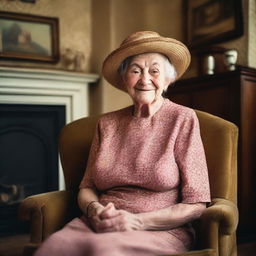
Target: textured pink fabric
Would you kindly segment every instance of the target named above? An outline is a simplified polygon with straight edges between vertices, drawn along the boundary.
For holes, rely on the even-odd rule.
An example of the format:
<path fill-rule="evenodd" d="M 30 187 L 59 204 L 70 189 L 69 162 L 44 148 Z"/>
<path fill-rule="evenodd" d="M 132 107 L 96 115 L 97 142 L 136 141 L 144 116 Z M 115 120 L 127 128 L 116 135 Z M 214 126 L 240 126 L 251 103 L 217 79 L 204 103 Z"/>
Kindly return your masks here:
<path fill-rule="evenodd" d="M 97 189 L 100 194 L 100 201 L 104 206 L 109 202 L 113 202 L 116 208 L 135 213 L 151 211 L 168 207 L 179 202 L 187 203 L 210 202 L 210 193 L 207 169 L 204 151 L 200 135 L 199 124 L 195 112 L 191 109 L 176 104 L 166 99 L 158 112 L 152 118 L 137 118 L 132 115 L 133 106 L 121 110 L 106 114 L 99 121 L 93 142 L 85 175 L 81 183 L 80 188 L 92 187 Z M 180 253 L 189 249 L 193 243 L 193 231 L 188 225 L 167 231 L 137 231 L 96 234 L 86 225 L 86 220 L 84 217 L 75 219 L 62 230 L 51 236 L 35 256 L 50 255 L 48 250 L 54 250 L 55 254 L 62 255 L 152 255 L 168 253 Z M 62 247 L 63 252 L 55 251 L 58 246 Z"/>

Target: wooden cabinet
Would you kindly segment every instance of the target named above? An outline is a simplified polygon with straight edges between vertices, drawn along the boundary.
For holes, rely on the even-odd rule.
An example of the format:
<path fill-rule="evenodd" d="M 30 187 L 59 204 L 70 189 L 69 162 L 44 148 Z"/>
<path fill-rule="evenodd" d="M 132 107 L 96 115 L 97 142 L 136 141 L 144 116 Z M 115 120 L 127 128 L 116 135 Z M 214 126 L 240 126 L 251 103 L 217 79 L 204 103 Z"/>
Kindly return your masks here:
<path fill-rule="evenodd" d="M 167 94 L 168 98 L 175 102 L 192 108 L 202 110 L 218 116 L 235 123 L 239 128 L 239 144 L 238 167 L 238 204 L 240 217 L 238 231 L 238 238 L 239 242 L 256 240 L 256 69 L 244 67 L 239 67 L 234 71 L 225 72 L 212 75 L 207 75 L 178 81 L 173 85 L 169 87 Z"/>

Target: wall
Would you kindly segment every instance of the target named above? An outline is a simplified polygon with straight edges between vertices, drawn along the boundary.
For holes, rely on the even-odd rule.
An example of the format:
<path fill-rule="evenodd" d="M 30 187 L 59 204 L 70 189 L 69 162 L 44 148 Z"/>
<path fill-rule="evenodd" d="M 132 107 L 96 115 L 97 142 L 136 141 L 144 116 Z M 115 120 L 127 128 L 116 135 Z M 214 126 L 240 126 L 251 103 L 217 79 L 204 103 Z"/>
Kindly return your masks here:
<path fill-rule="evenodd" d="M 35 4 L 26 3 L 16 0 L 11 1 L 5 0 L 0 0 L 0 10 L 19 13 L 38 15 L 49 17 L 55 17 L 59 18 L 60 34 L 60 48 L 63 53 L 63 48 L 70 48 L 82 52 L 85 56 L 85 71 L 89 71 L 89 59 L 91 52 L 91 0 L 76 0 L 71 2 L 70 0 L 37 0 Z M 54 64 L 48 64 L 40 62 L 14 61 L 0 61 L 0 65 L 12 65 L 26 67 L 55 68 L 60 68 L 60 63 Z"/>

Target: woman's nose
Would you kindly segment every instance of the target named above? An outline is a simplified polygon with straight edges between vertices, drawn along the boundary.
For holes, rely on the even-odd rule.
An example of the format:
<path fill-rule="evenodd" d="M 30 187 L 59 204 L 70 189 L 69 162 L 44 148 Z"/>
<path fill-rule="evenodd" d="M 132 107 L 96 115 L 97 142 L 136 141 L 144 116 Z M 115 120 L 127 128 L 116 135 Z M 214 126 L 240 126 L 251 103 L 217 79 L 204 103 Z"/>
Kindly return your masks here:
<path fill-rule="evenodd" d="M 149 74 L 145 72 L 146 73 L 142 73 L 141 76 L 141 83 L 144 85 L 151 84 L 150 74 L 149 76 Z"/>

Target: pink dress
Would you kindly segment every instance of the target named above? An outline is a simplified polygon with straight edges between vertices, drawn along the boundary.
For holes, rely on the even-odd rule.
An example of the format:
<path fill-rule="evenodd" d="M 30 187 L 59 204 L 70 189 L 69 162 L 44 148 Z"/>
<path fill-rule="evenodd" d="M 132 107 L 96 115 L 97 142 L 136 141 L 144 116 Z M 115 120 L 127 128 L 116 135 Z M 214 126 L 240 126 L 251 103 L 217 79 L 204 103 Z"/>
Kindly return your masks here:
<path fill-rule="evenodd" d="M 133 106 L 103 115 L 99 121 L 93 141 L 86 171 L 79 188 L 96 188 L 100 195 L 100 201 L 104 206 L 109 202 L 113 202 L 116 208 L 126 210 L 133 213 L 146 212 L 165 208 L 180 202 L 185 203 L 210 202 L 210 196 L 208 175 L 204 151 L 200 135 L 199 123 L 193 110 L 177 104 L 165 99 L 163 104 L 159 111 L 151 118 L 137 118 L 132 115 Z M 136 231 L 101 233 L 93 233 L 84 216 L 73 220 L 62 229 L 48 238 L 37 252 L 36 256 L 49 255 L 60 255 L 85 256 L 97 255 L 140 256 L 179 253 L 189 250 L 193 244 L 194 236 L 193 230 L 189 224 L 175 229 L 163 231 Z"/>

